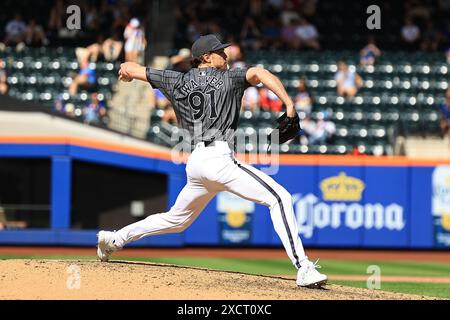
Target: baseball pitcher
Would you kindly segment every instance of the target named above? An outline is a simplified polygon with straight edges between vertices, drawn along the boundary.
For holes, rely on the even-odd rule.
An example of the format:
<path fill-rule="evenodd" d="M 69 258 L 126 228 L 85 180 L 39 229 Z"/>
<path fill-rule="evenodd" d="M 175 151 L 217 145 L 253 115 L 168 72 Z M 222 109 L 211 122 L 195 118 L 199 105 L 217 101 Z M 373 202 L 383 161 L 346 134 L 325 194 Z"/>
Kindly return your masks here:
<path fill-rule="evenodd" d="M 230 44 L 223 44 L 215 35 L 205 35 L 196 40 L 192 47 L 192 69 L 185 73 L 166 70 L 158 70 L 131 62 L 122 64 L 119 73 L 119 80 L 128 82 L 136 79 L 149 82 L 152 87 L 158 89 L 171 101 L 181 128 L 187 131 L 192 139 L 194 148 L 186 163 L 187 183 L 168 212 L 153 214 L 142 220 L 114 232 L 102 231 L 98 233 L 97 254 L 101 261 L 108 261 L 110 255 L 132 241 L 151 235 L 182 232 L 193 222 L 209 202 L 218 192 L 228 191 L 248 200 L 267 206 L 275 229 L 280 238 L 289 257 L 297 270 L 297 285 L 308 287 L 319 287 L 327 282 L 327 276 L 318 272 L 316 264 L 311 262 L 306 255 L 298 232 L 291 195 L 287 190 L 266 174 L 251 166 L 237 160 L 234 155 L 234 133 L 237 129 L 242 97 L 245 89 L 261 83 L 276 94 L 283 102 L 286 107 L 286 113 L 279 119 L 280 141 L 283 142 L 292 138 L 298 131 L 299 121 L 292 101 L 279 79 L 264 68 L 253 67 L 246 69 L 229 70 L 224 50 Z"/>

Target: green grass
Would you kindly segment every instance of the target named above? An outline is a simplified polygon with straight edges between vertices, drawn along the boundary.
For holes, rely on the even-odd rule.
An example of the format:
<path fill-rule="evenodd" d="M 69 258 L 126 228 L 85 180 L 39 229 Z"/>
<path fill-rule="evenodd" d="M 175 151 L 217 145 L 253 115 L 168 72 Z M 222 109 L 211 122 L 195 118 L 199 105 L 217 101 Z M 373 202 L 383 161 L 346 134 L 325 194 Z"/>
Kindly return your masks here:
<path fill-rule="evenodd" d="M 436 283 L 422 283 L 400 282 L 382 282 L 380 290 L 401 293 L 413 294 L 422 296 L 426 296 L 446 298 L 450 298 L 450 284 Z M 334 280 L 330 282 L 333 284 L 363 288 L 367 288 L 366 281 L 342 281 Z"/>
<path fill-rule="evenodd" d="M 395 261 L 349 261 L 323 260 L 318 262 L 322 267 L 321 271 L 328 274 L 351 275 L 368 275 L 367 270 L 368 266 L 373 265 L 379 266 L 381 271 L 381 275 L 400 276 L 409 276 L 450 277 L 450 265 L 438 263 L 431 263 Z M 295 274 L 295 270 L 291 264 L 287 259 L 234 259 L 216 258 L 166 257 L 160 258 L 153 258 L 131 259 L 134 260 L 156 262 L 210 268 L 214 269 L 245 272 L 245 273 L 278 275 L 283 274 Z"/>
<path fill-rule="evenodd" d="M 240 272 L 252 274 L 275 275 L 288 275 L 295 276 L 296 272 L 294 268 L 288 259 L 240 259 L 218 258 L 194 257 L 162 257 L 158 258 L 114 257 L 115 261 L 125 260 L 132 261 L 140 261 L 171 264 Z M 371 265 L 376 265 L 380 267 L 382 280 L 383 275 L 388 276 L 408 276 L 431 277 L 450 277 L 450 264 L 410 261 L 372 261 L 322 260 L 318 263 L 322 266 L 321 272 L 330 275 L 364 275 L 369 276 L 366 269 Z M 439 297 L 450 298 L 450 284 L 436 283 L 387 282 L 382 282 L 381 290 Z M 10 255 L 6 256 L 0 256 L 0 259 L 52 259 L 62 260 L 66 259 L 75 260 L 95 260 L 96 256 L 47 256 L 29 255 L 15 256 Z M 366 288 L 366 281 L 341 281 L 333 280 L 331 283 L 350 286 Z"/>
<path fill-rule="evenodd" d="M 380 267 L 381 275 L 400 276 L 419 276 L 424 277 L 428 276 L 433 277 L 450 277 L 450 264 L 410 261 L 347 261 L 325 260 L 319 264 L 321 264 L 325 273 L 333 274 L 352 275 L 366 275 L 368 266 L 375 265 Z"/>

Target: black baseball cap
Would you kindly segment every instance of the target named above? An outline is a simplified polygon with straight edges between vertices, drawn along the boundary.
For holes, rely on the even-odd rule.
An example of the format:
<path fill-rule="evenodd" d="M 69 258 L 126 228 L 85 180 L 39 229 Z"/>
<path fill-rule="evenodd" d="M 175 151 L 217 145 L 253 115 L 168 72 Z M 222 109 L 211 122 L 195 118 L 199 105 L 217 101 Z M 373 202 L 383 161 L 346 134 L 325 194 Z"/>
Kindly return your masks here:
<path fill-rule="evenodd" d="M 229 47 L 232 44 L 228 43 L 224 44 L 213 34 L 209 34 L 200 37 L 193 43 L 191 51 L 194 58 L 200 57 L 204 54 Z"/>

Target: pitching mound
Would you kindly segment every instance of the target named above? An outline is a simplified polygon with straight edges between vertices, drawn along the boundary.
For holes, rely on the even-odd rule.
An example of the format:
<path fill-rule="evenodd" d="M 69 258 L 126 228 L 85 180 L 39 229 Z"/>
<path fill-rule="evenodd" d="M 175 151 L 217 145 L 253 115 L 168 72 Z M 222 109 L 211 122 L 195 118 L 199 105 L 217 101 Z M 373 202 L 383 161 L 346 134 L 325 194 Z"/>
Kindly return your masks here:
<path fill-rule="evenodd" d="M 0 260 L 0 299 L 139 299 L 188 300 L 192 299 L 205 300 L 215 299 L 226 300 L 230 299 L 243 300 L 261 299 L 272 300 L 284 299 L 288 300 L 305 299 L 434 299 L 427 297 L 378 291 L 327 284 L 326 289 L 310 289 L 297 287 L 294 280 L 281 277 L 262 276 L 197 268 L 151 263 L 118 261 L 107 263 L 101 263 L 97 261 L 17 260 Z"/>

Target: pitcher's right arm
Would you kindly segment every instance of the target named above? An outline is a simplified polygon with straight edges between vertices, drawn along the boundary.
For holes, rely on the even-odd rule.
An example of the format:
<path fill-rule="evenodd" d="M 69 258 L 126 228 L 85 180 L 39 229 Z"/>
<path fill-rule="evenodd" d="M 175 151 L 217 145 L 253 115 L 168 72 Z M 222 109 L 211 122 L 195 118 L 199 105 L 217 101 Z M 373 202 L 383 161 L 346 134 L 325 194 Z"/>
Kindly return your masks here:
<path fill-rule="evenodd" d="M 138 64 L 134 62 L 126 62 L 121 64 L 118 74 L 120 80 L 125 82 L 129 82 L 135 79 L 148 82 L 147 81 L 146 72 L 146 67 Z"/>

